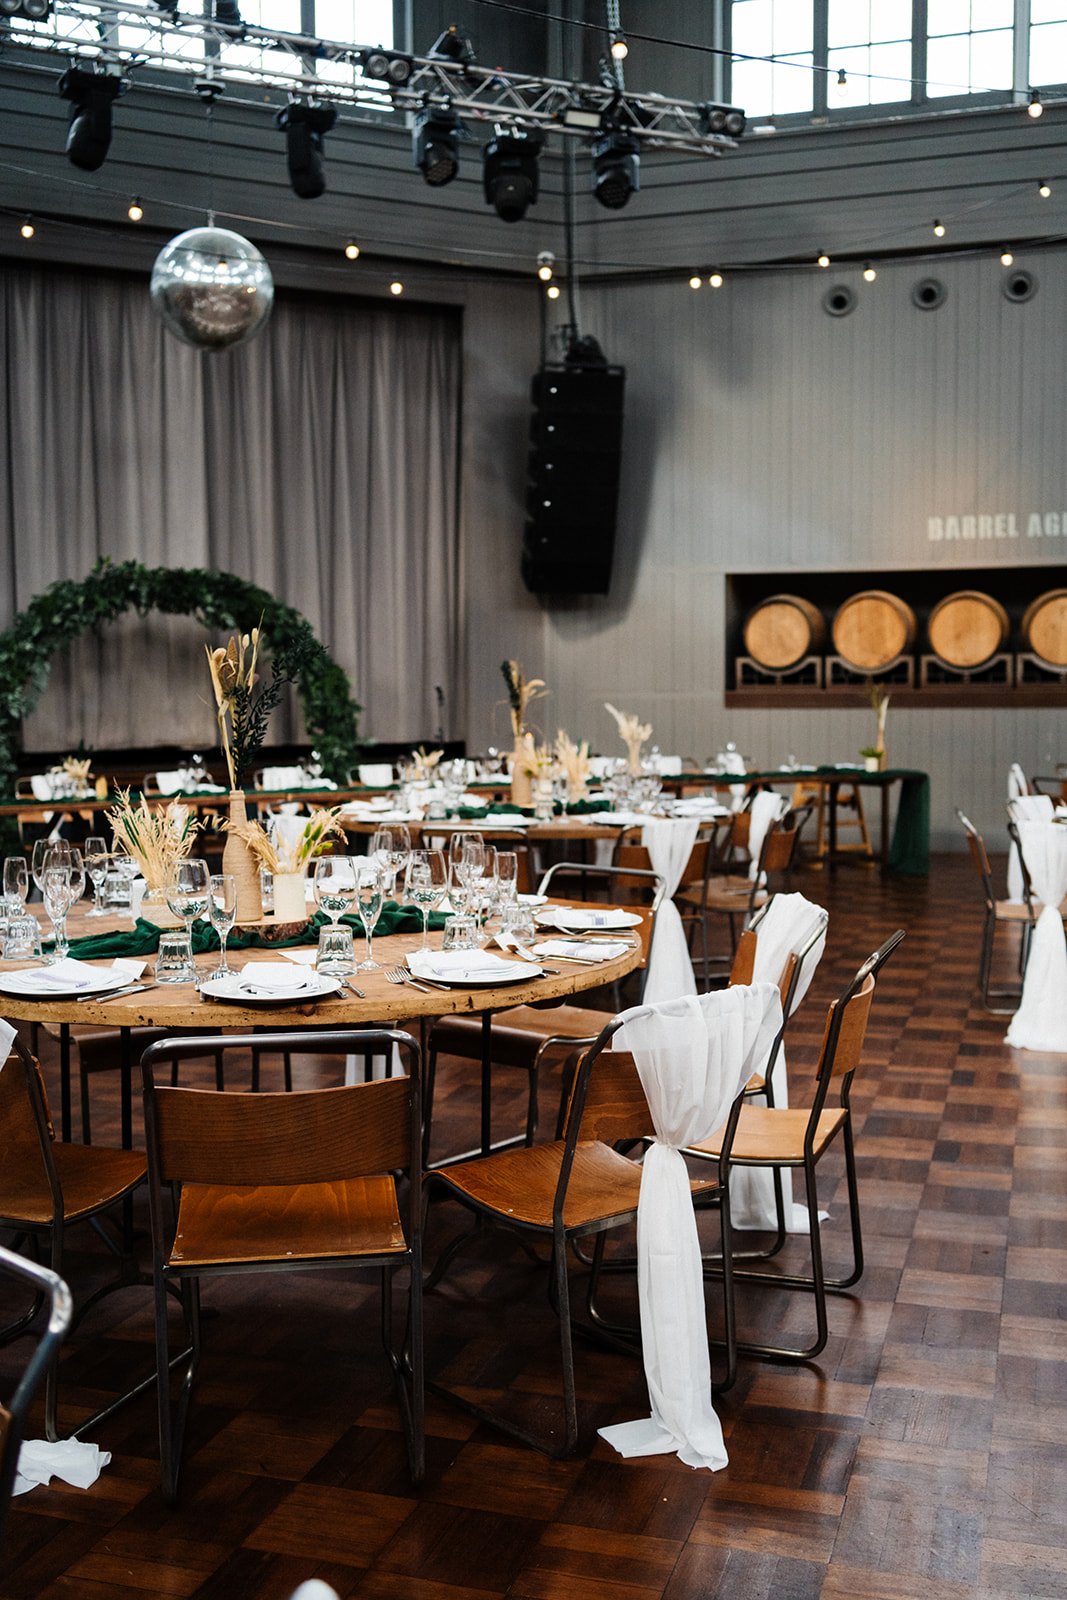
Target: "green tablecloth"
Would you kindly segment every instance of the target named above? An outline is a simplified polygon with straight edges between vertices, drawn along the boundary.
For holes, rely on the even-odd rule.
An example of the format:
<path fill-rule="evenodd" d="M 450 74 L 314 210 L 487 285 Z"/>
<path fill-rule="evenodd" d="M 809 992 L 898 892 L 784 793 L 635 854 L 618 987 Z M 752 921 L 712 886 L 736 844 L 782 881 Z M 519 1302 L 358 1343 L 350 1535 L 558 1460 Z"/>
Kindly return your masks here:
<path fill-rule="evenodd" d="M 108 958 L 149 956 L 157 951 L 161 929 L 154 924 L 139 918 L 133 928 L 85 936 L 70 942 L 70 955 L 85 960 Z M 228 940 L 228 950 L 263 949 L 270 950 L 318 943 L 319 929 L 329 921 L 321 912 L 315 912 L 304 930 L 289 939 L 268 941 L 255 929 L 234 929 Z M 373 932 L 375 936 L 422 931 L 422 914 L 415 908 L 388 901 Z M 199 921 L 193 925 L 193 954 L 207 953 L 221 948 L 218 935 L 207 922 Z M 363 933 L 362 923 L 355 916 L 346 916 L 340 920 L 358 935 Z M 432 929 L 442 929 L 446 919 L 444 914 L 431 912 L 428 925 Z"/>

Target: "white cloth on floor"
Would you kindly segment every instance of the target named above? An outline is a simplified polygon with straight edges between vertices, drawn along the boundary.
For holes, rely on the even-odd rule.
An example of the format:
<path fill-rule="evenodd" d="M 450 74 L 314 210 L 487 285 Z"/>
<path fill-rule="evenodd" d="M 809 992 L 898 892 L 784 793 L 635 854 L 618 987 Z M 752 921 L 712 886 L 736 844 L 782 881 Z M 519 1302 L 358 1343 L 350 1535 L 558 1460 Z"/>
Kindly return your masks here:
<path fill-rule="evenodd" d="M 802 952 L 814 935 L 819 935 L 800 968 L 790 1007 L 791 1016 L 805 995 L 825 949 L 827 918 L 826 910 L 797 893 L 774 895 L 758 925 L 753 980 L 778 983 L 790 954 Z M 773 1169 L 736 1167 L 730 1173 L 731 1223 L 739 1230 L 775 1231 L 777 1227 Z M 806 1233 L 811 1230 L 807 1205 L 792 1201 L 792 1171 L 780 1169 L 786 1227 L 789 1232 Z M 780 1108 L 788 1107 L 788 1083 L 784 1040 L 780 1047 L 771 1076 L 774 1104 Z M 766 1096 L 753 1097 L 755 1103 L 766 1104 Z"/>
<path fill-rule="evenodd" d="M 780 998 L 775 985 L 763 983 L 678 999 L 624 1013 L 624 1024 L 615 1037 L 612 1048 L 632 1053 L 651 1113 L 656 1136 L 644 1159 L 637 1222 L 638 1282 L 643 1359 L 651 1407 L 649 1417 L 600 1429 L 600 1435 L 625 1457 L 676 1452 L 687 1465 L 717 1470 L 728 1464 L 721 1426 L 711 1404 L 710 1364 L 701 1255 L 688 1173 L 681 1149 L 713 1134 L 758 1062 L 764 1060 L 781 1022 Z"/>
<path fill-rule="evenodd" d="M 646 1004 L 697 993 L 692 962 L 680 913 L 672 898 L 678 887 L 693 850 L 700 824 L 696 818 L 650 818 L 643 824 L 642 845 L 648 852 L 652 867 L 664 880 L 664 897 L 656 917 L 648 972 L 643 994 Z"/>
<path fill-rule="evenodd" d="M 1018 825 L 1022 854 L 1036 898 L 1044 905 L 1031 938 L 1020 1005 L 1009 1026 L 1005 1042 L 1018 1048 L 1060 1052 L 1067 1051 L 1067 940 L 1059 907 L 1067 892 L 1067 828 L 1057 822 L 1021 821 Z"/>
<path fill-rule="evenodd" d="M 750 806 L 749 842 L 748 846 L 750 858 L 748 873 L 750 879 L 755 880 L 758 870 L 759 858 L 766 835 L 771 825 L 781 819 L 789 808 L 788 797 L 769 789 L 759 791 L 754 797 Z"/>
<path fill-rule="evenodd" d="M 1021 865 L 1017 846 L 1011 840 L 1009 851 L 1007 871 L 1007 898 L 1011 904 L 1022 904 L 1024 900 L 1024 888 Z M 1009 803 L 1018 798 L 1028 794 L 1029 786 L 1022 768 L 1019 763 L 1012 763 L 1008 776 L 1007 793 Z"/>
<path fill-rule="evenodd" d="M 87 1489 L 96 1481 L 101 1471 L 111 1460 L 111 1452 L 101 1451 L 95 1443 L 73 1439 L 51 1442 L 37 1440 L 25 1441 L 21 1446 L 12 1493 L 17 1496 L 48 1483 L 54 1475 L 77 1488 Z"/>

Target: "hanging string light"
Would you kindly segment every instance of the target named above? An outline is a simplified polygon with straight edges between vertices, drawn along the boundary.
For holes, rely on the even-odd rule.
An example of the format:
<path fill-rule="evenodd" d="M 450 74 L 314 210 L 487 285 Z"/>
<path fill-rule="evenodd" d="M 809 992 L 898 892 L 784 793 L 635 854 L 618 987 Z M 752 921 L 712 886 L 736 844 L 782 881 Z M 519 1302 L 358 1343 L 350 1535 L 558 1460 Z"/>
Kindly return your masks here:
<path fill-rule="evenodd" d="M 1000 262 L 1003 267 L 1010 267 L 1014 262 L 1014 256 L 1012 251 L 1005 247 L 1000 254 Z"/>
<path fill-rule="evenodd" d="M 1041 179 L 1038 188 L 1038 193 L 1041 198 L 1046 199 L 1050 197 L 1051 193 L 1051 187 L 1047 180 Z"/>
<path fill-rule="evenodd" d="M 398 280 L 394 280 L 390 285 L 390 293 L 395 296 L 399 296 L 403 294 L 404 290 L 404 286 L 402 282 Z"/>
<path fill-rule="evenodd" d="M 722 273 L 714 272 L 709 276 L 708 283 L 711 288 L 716 289 L 722 287 L 724 281 Z"/>
<path fill-rule="evenodd" d="M 1027 114 L 1033 119 L 1040 118 L 1043 114 L 1044 108 L 1037 90 L 1032 90 L 1027 108 Z"/>
<path fill-rule="evenodd" d="M 141 200 L 135 196 L 131 201 L 128 207 L 127 214 L 129 219 L 134 222 L 140 222 L 143 218 L 144 213 Z"/>
<path fill-rule="evenodd" d="M 875 269 L 869 261 L 864 267 L 862 276 L 867 283 L 872 283 L 876 280 L 877 274 Z"/>
<path fill-rule="evenodd" d="M 349 261 L 359 261 L 359 246 L 354 239 L 350 239 L 345 246 L 345 255 Z"/>
<path fill-rule="evenodd" d="M 939 220 L 935 219 L 933 226 L 933 232 L 936 238 L 944 238 L 946 231 L 945 225 Z"/>
<path fill-rule="evenodd" d="M 817 265 L 821 268 L 828 268 L 831 263 L 829 255 L 825 252 L 821 252 L 817 259 Z"/>
<path fill-rule="evenodd" d="M 33 238 L 35 234 L 35 227 L 31 219 L 27 216 L 23 221 L 20 227 L 20 235 L 25 240 L 29 240 Z"/>
<path fill-rule="evenodd" d="M 546 293 L 549 300 L 557 300 L 560 296 L 560 290 L 559 286 L 553 283 L 548 286 Z"/>
<path fill-rule="evenodd" d="M 552 252 L 543 251 L 538 254 L 537 261 L 537 275 L 540 281 L 547 283 L 551 281 L 553 277 L 555 258 Z"/>
<path fill-rule="evenodd" d="M 688 280 L 689 286 L 692 290 L 696 290 L 700 288 L 702 284 L 701 276 L 693 274 Z"/>

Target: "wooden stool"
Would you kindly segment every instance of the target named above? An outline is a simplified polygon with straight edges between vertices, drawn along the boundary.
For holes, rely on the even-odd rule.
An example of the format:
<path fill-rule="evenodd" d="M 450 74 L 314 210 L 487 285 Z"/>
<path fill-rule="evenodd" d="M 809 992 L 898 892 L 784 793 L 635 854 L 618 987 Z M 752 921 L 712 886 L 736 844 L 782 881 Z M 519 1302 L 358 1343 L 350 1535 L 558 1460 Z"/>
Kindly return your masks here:
<path fill-rule="evenodd" d="M 837 853 L 861 853 L 872 856 L 871 843 L 865 817 L 859 785 L 843 783 L 837 788 Z M 828 855 L 827 820 L 827 790 L 824 784 L 801 780 L 795 784 L 791 802 L 794 809 L 804 804 L 815 803 L 817 830 L 815 845 L 815 860 L 819 863 Z M 842 828 L 859 830 L 859 838 L 847 843 L 841 843 Z"/>

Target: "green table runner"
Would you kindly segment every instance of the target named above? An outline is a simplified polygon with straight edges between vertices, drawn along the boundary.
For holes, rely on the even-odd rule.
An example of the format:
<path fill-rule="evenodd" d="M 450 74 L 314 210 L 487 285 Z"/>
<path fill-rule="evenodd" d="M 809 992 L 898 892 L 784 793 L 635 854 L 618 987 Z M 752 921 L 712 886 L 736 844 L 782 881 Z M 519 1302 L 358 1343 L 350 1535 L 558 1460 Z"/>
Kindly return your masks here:
<path fill-rule="evenodd" d="M 71 941 L 69 955 L 85 960 L 108 958 L 149 956 L 157 952 L 161 930 L 156 924 L 139 919 L 132 929 L 90 935 Z M 228 951 L 255 949 L 273 950 L 318 943 L 319 929 L 330 920 L 317 911 L 302 932 L 283 940 L 268 941 L 255 929 L 234 929 L 227 942 Z M 374 932 L 375 936 L 422 931 L 422 914 L 415 908 L 390 901 L 384 905 Z M 202 954 L 219 950 L 220 942 L 216 931 L 207 922 L 197 921 L 193 927 L 193 954 Z M 359 936 L 363 933 L 362 923 L 353 915 L 339 919 Z M 446 920 L 445 914 L 434 912 L 429 915 L 429 928 L 442 929 Z"/>

